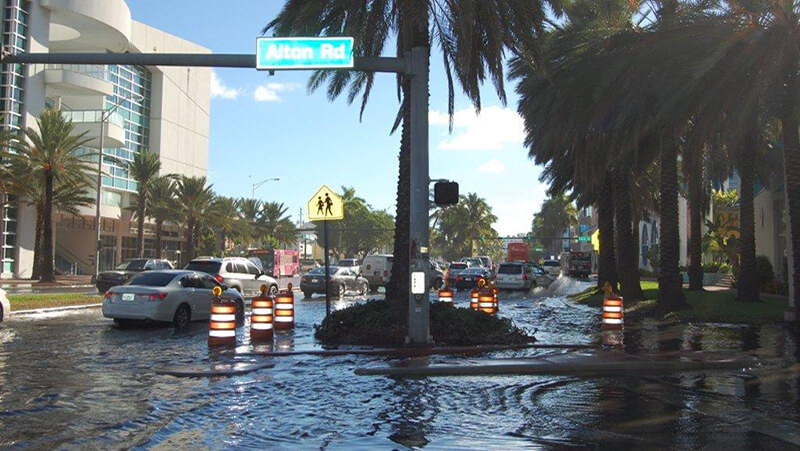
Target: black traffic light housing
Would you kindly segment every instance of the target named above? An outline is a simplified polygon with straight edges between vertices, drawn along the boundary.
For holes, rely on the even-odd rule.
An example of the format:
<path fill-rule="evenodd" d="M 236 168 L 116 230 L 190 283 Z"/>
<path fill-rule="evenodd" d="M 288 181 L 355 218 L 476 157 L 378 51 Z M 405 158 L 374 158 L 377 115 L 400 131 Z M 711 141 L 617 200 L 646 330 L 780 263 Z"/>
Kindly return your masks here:
<path fill-rule="evenodd" d="M 437 181 L 434 186 L 434 203 L 439 206 L 456 205 L 459 199 L 459 186 L 457 182 L 443 181 Z"/>

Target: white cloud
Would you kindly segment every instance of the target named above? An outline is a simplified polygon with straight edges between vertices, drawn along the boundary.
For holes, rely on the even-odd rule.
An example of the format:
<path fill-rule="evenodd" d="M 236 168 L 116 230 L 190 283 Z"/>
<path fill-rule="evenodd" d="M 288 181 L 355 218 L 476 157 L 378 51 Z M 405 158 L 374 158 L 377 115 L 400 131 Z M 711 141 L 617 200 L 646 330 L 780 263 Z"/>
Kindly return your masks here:
<path fill-rule="evenodd" d="M 241 90 L 227 87 L 222 81 L 216 74 L 212 69 L 211 74 L 211 98 L 236 99 L 241 92 Z"/>
<path fill-rule="evenodd" d="M 492 159 L 477 168 L 478 173 L 484 173 L 497 174 L 501 173 L 505 171 L 505 165 L 497 159 Z"/>
<path fill-rule="evenodd" d="M 438 148 L 444 150 L 502 150 L 508 145 L 521 145 L 524 140 L 524 124 L 522 118 L 513 109 L 496 106 L 484 107 L 478 115 L 472 107 L 456 111 L 454 115 L 453 135 L 448 135 L 439 142 Z M 445 133 L 450 122 L 447 113 L 433 111 L 429 112 L 429 124 L 445 128 Z"/>
<path fill-rule="evenodd" d="M 291 91 L 299 87 L 299 84 L 295 83 L 283 84 L 285 83 L 276 83 L 272 82 L 262 86 L 258 86 L 254 92 L 254 100 L 261 102 L 274 102 L 281 101 L 280 92 Z"/>

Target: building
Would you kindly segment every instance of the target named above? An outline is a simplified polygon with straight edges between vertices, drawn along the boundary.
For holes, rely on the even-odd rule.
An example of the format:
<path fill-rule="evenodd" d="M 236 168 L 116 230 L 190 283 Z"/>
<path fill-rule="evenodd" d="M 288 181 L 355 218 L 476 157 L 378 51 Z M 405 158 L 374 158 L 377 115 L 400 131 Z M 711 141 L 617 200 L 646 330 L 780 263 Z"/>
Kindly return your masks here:
<path fill-rule="evenodd" d="M 100 144 L 101 118 L 106 118 L 103 134 L 103 152 L 120 160 L 130 160 L 145 148 L 160 155 L 163 173 L 203 176 L 207 175 L 211 72 L 209 68 L 73 65 L 3 65 L 0 93 L 4 126 L 16 130 L 36 125 L 36 115 L 47 106 L 61 107 L 64 115 L 74 121 L 76 134 L 87 131 L 94 154 Z M 125 0 L 4 0 L 3 5 L 3 47 L 10 52 L 84 52 L 211 53 L 208 49 L 133 20 Z M 128 210 L 136 185 L 122 165 L 104 157 L 101 197 L 101 236 L 100 269 L 106 269 L 134 254 L 136 243 L 135 225 Z M 22 200 L 10 195 L 6 200 L 2 222 L 2 277 L 29 277 L 32 269 L 34 238 L 35 211 Z M 93 274 L 96 237 L 95 207 L 80 211 L 80 217 L 55 213 L 56 246 L 55 259 L 57 268 L 62 272 Z M 174 224 L 168 224 L 164 246 L 168 258 L 178 261 L 183 232 Z M 147 228 L 146 253 L 154 254 L 153 232 Z"/>

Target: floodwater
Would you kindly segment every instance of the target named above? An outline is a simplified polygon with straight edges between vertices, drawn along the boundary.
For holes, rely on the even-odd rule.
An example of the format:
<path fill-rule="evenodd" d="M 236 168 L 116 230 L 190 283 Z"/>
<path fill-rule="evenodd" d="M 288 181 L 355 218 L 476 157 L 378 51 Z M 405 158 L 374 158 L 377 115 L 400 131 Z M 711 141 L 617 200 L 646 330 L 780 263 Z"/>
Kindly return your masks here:
<path fill-rule="evenodd" d="M 96 309 L 60 313 L 19 316 L 0 325 L 0 448 L 265 448 L 398 449 L 427 447 L 432 449 L 605 447 L 655 449 L 671 448 L 786 449 L 800 447 L 800 387 L 797 334 L 781 325 L 749 326 L 698 324 L 665 327 L 653 322 L 625 329 L 624 351 L 639 354 L 701 351 L 720 353 L 742 353 L 758 357 L 760 365 L 749 369 L 635 377 L 483 376 L 400 379 L 353 375 L 356 368 L 397 363 L 398 359 L 372 356 L 309 356 L 236 358 L 237 362 L 273 362 L 275 367 L 229 378 L 181 378 L 155 374 L 158 369 L 211 366 L 215 362 L 231 362 L 230 354 L 210 353 L 206 344 L 208 326 L 199 322 L 181 334 L 169 328 L 118 329 Z M 535 334 L 541 343 L 600 343 L 599 310 L 572 304 L 563 295 L 583 289 L 586 283 L 560 279 L 549 290 L 501 294 L 500 313 Z M 324 317 L 325 299 L 303 300 L 297 295 L 297 328 L 277 336 L 271 350 L 320 349 L 313 339 L 313 325 Z M 620 353 L 619 349 L 548 350 L 502 351 L 479 357 L 439 356 L 421 359 L 417 363 L 466 364 L 484 359 L 576 353 Z M 238 351 L 270 349 L 251 346 L 241 329 Z M 332 303 L 337 309 L 361 300 L 350 298 Z M 465 305 L 465 296 L 458 295 L 457 305 Z"/>

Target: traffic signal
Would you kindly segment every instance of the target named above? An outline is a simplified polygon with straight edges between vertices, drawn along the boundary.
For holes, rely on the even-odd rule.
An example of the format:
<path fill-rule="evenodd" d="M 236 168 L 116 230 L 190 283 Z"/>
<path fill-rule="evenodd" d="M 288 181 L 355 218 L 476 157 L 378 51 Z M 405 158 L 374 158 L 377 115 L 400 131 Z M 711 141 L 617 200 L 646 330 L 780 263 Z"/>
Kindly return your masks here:
<path fill-rule="evenodd" d="M 455 205 L 458 203 L 459 195 L 459 187 L 457 182 L 441 181 L 434 184 L 434 202 L 439 206 Z"/>

